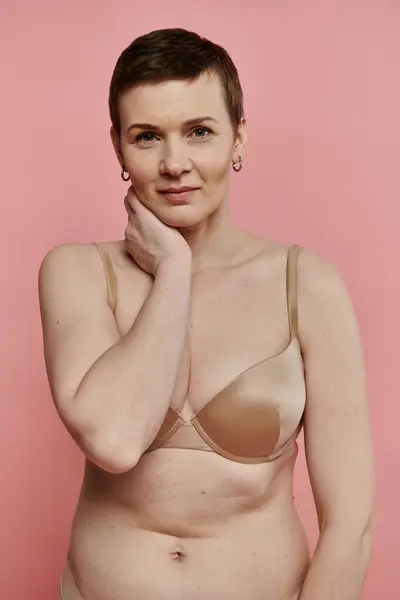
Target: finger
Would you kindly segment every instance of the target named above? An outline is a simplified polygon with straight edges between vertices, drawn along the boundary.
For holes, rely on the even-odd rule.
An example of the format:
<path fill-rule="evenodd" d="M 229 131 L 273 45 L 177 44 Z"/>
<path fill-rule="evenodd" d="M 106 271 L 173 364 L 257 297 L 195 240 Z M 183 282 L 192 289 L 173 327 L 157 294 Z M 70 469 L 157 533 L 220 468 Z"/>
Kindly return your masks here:
<path fill-rule="evenodd" d="M 140 217 L 140 216 L 145 214 L 146 213 L 151 213 L 151 212 L 141 201 L 137 196 L 136 194 L 135 194 L 131 196 L 130 201 L 130 205 L 133 211 Z"/>
<path fill-rule="evenodd" d="M 124 244 L 124 248 L 125 252 L 129 253 L 130 255 L 130 244 L 129 237 L 128 239 L 125 235 Z"/>
<path fill-rule="evenodd" d="M 134 189 L 131 185 L 128 189 L 126 196 L 127 200 L 130 205 L 132 205 L 134 199 L 137 197 Z"/>
<path fill-rule="evenodd" d="M 131 217 L 135 216 L 135 212 L 133 208 L 129 202 L 127 197 L 125 197 L 124 202 L 125 208 L 127 213 L 129 217 Z"/>
<path fill-rule="evenodd" d="M 137 233 L 135 229 L 129 221 L 125 229 L 124 235 L 125 239 L 131 242 L 136 239 L 137 239 Z"/>

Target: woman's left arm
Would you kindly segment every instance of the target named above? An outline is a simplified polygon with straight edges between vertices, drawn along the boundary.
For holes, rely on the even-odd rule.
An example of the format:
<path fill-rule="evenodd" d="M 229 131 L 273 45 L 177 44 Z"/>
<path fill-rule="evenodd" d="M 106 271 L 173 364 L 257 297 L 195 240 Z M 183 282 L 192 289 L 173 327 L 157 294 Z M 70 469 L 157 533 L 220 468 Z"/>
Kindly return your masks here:
<path fill-rule="evenodd" d="M 320 536 L 299 600 L 360 600 L 365 579 L 370 560 L 373 534 L 374 496 L 374 465 L 363 350 L 357 321 L 347 288 L 334 265 L 307 249 L 301 249 L 299 256 L 298 272 L 299 296 L 299 335 L 304 359 L 307 394 L 304 425 L 306 459 L 318 517 Z"/>

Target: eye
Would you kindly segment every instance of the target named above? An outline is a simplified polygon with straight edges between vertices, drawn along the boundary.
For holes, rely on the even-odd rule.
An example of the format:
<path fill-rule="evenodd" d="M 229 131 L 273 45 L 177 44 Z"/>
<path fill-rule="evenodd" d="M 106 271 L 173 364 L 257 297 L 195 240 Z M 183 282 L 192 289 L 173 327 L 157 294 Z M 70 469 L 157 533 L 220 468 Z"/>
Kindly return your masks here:
<path fill-rule="evenodd" d="M 192 134 L 195 134 L 195 137 L 198 138 L 203 138 L 208 137 L 208 135 L 212 133 L 211 130 L 205 127 L 197 127 L 197 128 L 193 130 Z"/>
<path fill-rule="evenodd" d="M 150 143 L 154 141 L 155 137 L 153 133 L 149 132 L 143 132 L 136 137 L 136 141 L 147 143 Z"/>

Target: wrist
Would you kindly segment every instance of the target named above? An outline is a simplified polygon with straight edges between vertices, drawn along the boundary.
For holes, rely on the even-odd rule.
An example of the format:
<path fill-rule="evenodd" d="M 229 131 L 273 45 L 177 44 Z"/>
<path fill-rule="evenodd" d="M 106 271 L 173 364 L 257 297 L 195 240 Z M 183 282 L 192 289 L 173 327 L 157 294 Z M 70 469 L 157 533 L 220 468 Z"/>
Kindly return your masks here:
<path fill-rule="evenodd" d="M 192 269 L 191 253 L 189 252 L 182 255 L 173 256 L 163 259 L 157 266 L 153 277 L 174 276 L 191 277 L 191 267 Z"/>

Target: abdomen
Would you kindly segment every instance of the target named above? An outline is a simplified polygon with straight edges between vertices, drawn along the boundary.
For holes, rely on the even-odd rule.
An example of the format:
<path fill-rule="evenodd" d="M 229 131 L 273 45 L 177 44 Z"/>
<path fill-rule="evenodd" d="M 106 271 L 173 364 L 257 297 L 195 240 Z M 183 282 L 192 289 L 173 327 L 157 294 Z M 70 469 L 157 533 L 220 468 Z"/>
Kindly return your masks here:
<path fill-rule="evenodd" d="M 182 450 L 172 451 L 164 450 L 161 461 L 168 460 L 169 465 L 160 465 L 153 457 L 144 470 L 132 475 L 131 482 L 121 480 L 121 489 L 113 492 L 109 487 L 85 486 L 74 520 L 70 549 L 70 564 L 77 587 L 85 600 L 179 600 L 293 600 L 302 584 L 308 566 L 309 554 L 305 533 L 293 504 L 291 490 L 291 466 L 281 469 L 281 474 L 272 475 L 271 467 L 241 465 L 236 476 L 223 458 L 201 458 L 205 453 L 189 452 L 190 475 L 185 473 L 185 461 Z M 225 481 L 218 470 L 219 459 L 225 468 Z M 172 457 L 179 457 L 179 469 L 175 472 Z M 197 461 L 206 461 L 204 472 L 208 477 L 202 480 L 203 469 Z M 146 488 L 145 480 L 151 481 L 151 486 Z M 168 481 L 163 480 L 163 474 L 167 473 Z M 188 485 L 180 477 L 187 478 Z"/>

